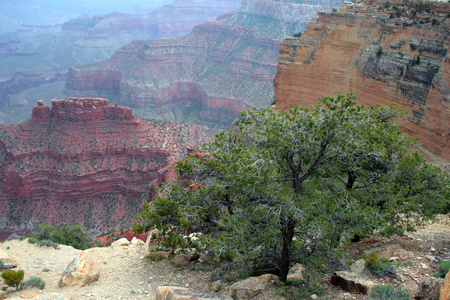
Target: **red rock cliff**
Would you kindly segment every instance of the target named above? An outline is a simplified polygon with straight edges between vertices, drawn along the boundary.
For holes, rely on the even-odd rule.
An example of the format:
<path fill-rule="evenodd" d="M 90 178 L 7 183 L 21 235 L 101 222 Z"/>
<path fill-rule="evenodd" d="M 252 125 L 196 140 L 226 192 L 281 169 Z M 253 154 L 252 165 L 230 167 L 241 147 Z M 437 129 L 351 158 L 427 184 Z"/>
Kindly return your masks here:
<path fill-rule="evenodd" d="M 320 97 L 331 96 L 341 93 L 356 92 L 360 103 L 370 105 L 396 103 L 410 114 L 401 122 L 401 129 L 415 137 L 419 137 L 419 147 L 428 158 L 436 163 L 449 169 L 450 155 L 450 124 L 449 120 L 450 98 L 450 66 L 448 33 L 450 28 L 448 15 L 450 8 L 449 3 L 421 4 L 415 1 L 390 1 L 391 6 L 387 7 L 384 1 L 367 0 L 363 3 L 353 4 L 344 4 L 338 12 L 323 13 L 309 23 L 302 38 L 287 38 L 281 42 L 278 71 L 275 81 L 275 92 L 276 108 L 285 111 L 296 105 L 307 106 L 315 104 Z"/>
<path fill-rule="evenodd" d="M 92 233 L 96 235 L 119 227 L 132 221 L 144 201 L 150 198 L 155 187 L 173 175 L 172 167 L 175 161 L 185 157 L 188 146 L 200 146 L 203 142 L 203 136 L 199 127 L 164 121 L 147 121 L 134 118 L 131 109 L 117 105 L 109 105 L 106 99 L 69 98 L 64 100 L 53 100 L 51 109 L 40 101 L 33 109 L 32 118 L 27 122 L 17 125 L 3 125 L 0 129 L 0 238 L 5 238 L 10 232 L 25 232 L 41 222 L 54 223 L 79 223 L 89 227 Z"/>

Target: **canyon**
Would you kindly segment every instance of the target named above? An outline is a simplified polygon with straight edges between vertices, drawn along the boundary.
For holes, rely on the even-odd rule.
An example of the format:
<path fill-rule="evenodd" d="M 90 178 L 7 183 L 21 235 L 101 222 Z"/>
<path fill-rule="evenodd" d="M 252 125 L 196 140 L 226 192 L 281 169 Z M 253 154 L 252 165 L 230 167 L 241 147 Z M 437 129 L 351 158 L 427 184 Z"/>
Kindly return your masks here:
<path fill-rule="evenodd" d="M 277 71 L 279 41 L 284 37 L 301 32 L 305 27 L 310 18 L 316 16 L 317 12 L 339 6 L 343 1 L 331 0 L 318 1 L 296 0 L 259 0 L 255 1 L 242 1 L 241 7 L 237 12 L 224 15 L 215 22 L 208 22 L 197 25 L 189 35 L 172 39 L 149 41 L 134 41 L 118 50 L 109 60 L 91 65 L 72 66 L 69 70 L 64 93 L 67 96 L 100 97 L 111 99 L 124 105 L 132 107 L 136 114 L 142 117 L 175 120 L 182 122 L 200 124 L 210 128 L 224 129 L 228 127 L 242 109 L 253 107 L 268 107 L 273 99 L 274 93 L 273 80 Z"/>
<path fill-rule="evenodd" d="M 162 183 L 175 177 L 173 169 L 175 162 L 186 156 L 190 150 L 202 145 L 205 139 L 200 128 L 192 125 L 181 125 L 175 122 L 163 121 L 146 121 L 134 117 L 131 109 L 117 104 L 109 105 L 109 100 L 98 98 L 70 98 L 51 101 L 51 108 L 40 101 L 34 106 L 31 119 L 18 125 L 4 125 L 0 127 L 0 239 L 4 239 L 12 233 L 22 234 L 32 231 L 38 223 L 60 224 L 62 223 L 81 224 L 90 228 L 90 233 L 96 236 L 121 228 L 121 226 L 132 223 L 136 214 L 140 211 L 143 202 L 151 200 L 154 190 Z"/>
<path fill-rule="evenodd" d="M 280 58 L 275 83 L 275 110 L 287 111 L 295 106 L 309 107 L 317 103 L 319 98 L 352 92 L 357 93 L 359 103 L 372 106 L 395 103 L 409 114 L 400 122 L 400 129 L 418 139 L 417 147 L 429 161 L 448 171 L 450 170 L 450 125 L 449 121 L 450 97 L 450 59 L 448 55 L 450 23 L 450 4 L 446 2 L 430 2 L 423 4 L 417 1 L 392 1 L 366 0 L 361 3 L 343 4 L 339 11 L 322 13 L 309 23 L 302 37 L 290 37 L 283 40 L 280 47 Z"/>
<path fill-rule="evenodd" d="M 65 82 L 65 75 L 69 67 L 78 64 L 88 64 L 102 61 L 111 57 L 118 48 L 129 43 L 134 40 L 150 40 L 181 36 L 189 33 L 195 25 L 208 21 L 214 21 L 219 16 L 239 8 L 240 0 L 205 1 L 177 0 L 148 13 L 130 14 L 117 12 L 103 15 L 83 15 L 65 22 L 62 26 L 47 33 L 28 34 L 26 37 L 16 36 L 12 33 L 0 40 L 0 109 L 7 115 L 15 115 L 15 119 L 0 116 L 0 123 L 20 122 L 25 120 L 31 111 L 33 104 L 40 99 L 49 99 L 61 97 L 64 84 L 54 84 L 55 80 L 61 83 Z M 13 81 L 18 77 L 27 77 L 32 84 L 11 88 L 9 82 Z M 36 97 L 36 90 L 41 85 L 40 95 Z M 15 111 L 20 110 L 24 111 L 23 106 L 27 109 L 20 115 Z"/>

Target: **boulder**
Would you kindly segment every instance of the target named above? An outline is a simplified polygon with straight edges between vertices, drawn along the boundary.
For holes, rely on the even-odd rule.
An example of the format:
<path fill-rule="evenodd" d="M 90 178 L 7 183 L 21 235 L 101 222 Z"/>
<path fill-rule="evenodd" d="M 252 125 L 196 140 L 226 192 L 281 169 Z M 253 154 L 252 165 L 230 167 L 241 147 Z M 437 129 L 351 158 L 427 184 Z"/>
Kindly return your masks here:
<path fill-rule="evenodd" d="M 332 284 L 340 287 L 348 292 L 353 293 L 369 294 L 371 289 L 374 285 L 365 271 L 365 261 L 361 259 L 355 262 L 351 267 L 350 271 L 339 271 L 334 274 L 331 279 Z"/>
<path fill-rule="evenodd" d="M 300 281 L 304 279 L 304 274 L 305 268 L 302 264 L 296 263 L 289 271 L 287 277 L 287 282 L 291 283 Z"/>
<path fill-rule="evenodd" d="M 439 300 L 439 293 L 442 283 L 444 280 L 441 278 L 428 277 L 430 278 L 426 278 L 419 283 L 419 287 L 417 292 L 414 296 L 414 300 Z"/>
<path fill-rule="evenodd" d="M 122 238 L 112 243 L 111 246 L 112 248 L 121 247 L 125 247 L 129 246 L 130 242 L 125 238 Z"/>
<path fill-rule="evenodd" d="M 221 295 L 214 293 L 208 293 L 200 292 L 185 288 L 179 287 L 167 286 L 162 287 L 158 287 L 155 294 L 155 300 L 233 300 L 228 296 Z"/>
<path fill-rule="evenodd" d="M 20 264 L 16 260 L 10 257 L 5 251 L 0 248 L 0 259 L 3 263 L 6 266 L 11 265 L 12 267 L 16 267 Z M 8 268 L 10 268 L 9 266 Z"/>
<path fill-rule="evenodd" d="M 131 244 L 137 246 L 144 246 L 145 244 L 146 243 L 142 241 L 142 240 L 135 237 L 133 237 L 131 241 Z"/>
<path fill-rule="evenodd" d="M 230 294 L 233 299 L 250 299 L 267 290 L 270 285 L 277 284 L 279 283 L 279 279 L 276 275 L 270 274 L 266 274 L 258 277 L 251 277 L 245 280 L 238 282 L 234 284 L 230 287 Z"/>
<path fill-rule="evenodd" d="M 101 268 L 98 264 L 93 261 L 86 253 L 80 253 L 80 256 L 76 258 L 71 262 L 63 273 L 60 280 L 58 285 L 61 287 L 68 286 L 73 286 L 77 285 L 81 287 L 98 280 L 100 273 Z"/>
<path fill-rule="evenodd" d="M 450 298 L 450 271 L 446 276 L 442 285 L 440 293 L 440 300 L 449 300 Z"/>

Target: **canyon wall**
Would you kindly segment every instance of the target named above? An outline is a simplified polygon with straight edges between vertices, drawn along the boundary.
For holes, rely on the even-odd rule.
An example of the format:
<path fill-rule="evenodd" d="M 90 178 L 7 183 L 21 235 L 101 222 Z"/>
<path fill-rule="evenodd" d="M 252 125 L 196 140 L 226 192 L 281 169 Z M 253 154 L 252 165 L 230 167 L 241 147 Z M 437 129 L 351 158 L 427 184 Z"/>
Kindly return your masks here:
<path fill-rule="evenodd" d="M 148 13 L 135 14 L 115 13 L 104 15 L 84 15 L 73 19 L 63 24 L 60 30 L 30 38 L 8 40 L 0 43 L 0 108 L 4 114 L 14 114 L 8 107 L 27 106 L 30 112 L 34 103 L 39 99 L 49 99 L 60 97 L 62 90 L 61 85 L 49 85 L 47 79 L 66 73 L 69 67 L 79 64 L 88 64 L 102 61 L 111 57 L 117 49 L 135 40 L 151 40 L 182 36 L 191 32 L 194 26 L 206 21 L 214 21 L 217 17 L 240 8 L 240 0 L 205 1 L 177 0 L 170 4 Z M 26 77 L 29 83 L 18 87 L 12 87 L 10 83 L 16 76 Z M 32 88 L 36 87 L 45 84 L 46 94 L 38 97 Z M 14 102 L 15 97 L 10 96 L 23 91 L 25 101 Z M 17 116 L 16 124 L 22 116 Z M 11 118 L 3 118 L 6 123 Z M 57 78 L 62 82 L 66 78 Z M 0 113 L 0 124 L 3 119 Z"/>
<path fill-rule="evenodd" d="M 335 6 L 342 1 L 316 1 L 314 5 L 307 1 L 299 0 L 293 1 L 257 0 L 255 1 L 243 1 L 241 8 L 235 13 L 223 16 L 215 22 L 210 22 L 197 25 L 189 35 L 180 38 L 152 41 L 135 41 L 119 49 L 110 60 L 92 65 L 74 66 L 69 71 L 65 91 L 66 96 L 85 96 L 108 97 L 128 106 L 135 108 L 135 113 L 148 118 L 160 118 L 185 122 L 202 124 L 210 127 L 227 128 L 236 117 L 238 112 L 245 108 L 269 106 L 274 96 L 273 80 L 277 70 L 279 41 L 284 37 L 302 31 L 309 19 L 325 8 Z M 108 87 L 103 87 L 97 83 L 102 82 Z"/>
<path fill-rule="evenodd" d="M 450 9 L 450 3 L 439 2 L 424 4 L 417 1 L 390 1 L 390 6 L 383 1 L 367 0 L 362 3 L 344 4 L 338 12 L 323 13 L 309 23 L 303 36 L 298 38 L 290 37 L 282 41 L 280 48 L 280 57 L 277 75 L 275 79 L 275 93 L 276 109 L 286 111 L 296 105 L 310 106 L 318 102 L 318 98 L 353 92 L 357 93 L 359 103 L 373 106 L 379 104 L 383 105 L 393 102 L 408 112 L 408 116 L 401 122 L 401 129 L 411 135 L 419 138 L 418 147 L 429 160 L 444 168 L 450 169 L 450 145 L 449 141 L 450 129 L 449 115 L 450 103 L 450 59 L 448 55 L 450 23 L 448 16 Z"/>
<path fill-rule="evenodd" d="M 39 223 L 59 224 L 65 222 L 82 224 L 90 228 L 92 234 L 97 235 L 130 223 L 141 208 L 143 202 L 150 199 L 155 188 L 167 179 L 174 178 L 173 166 L 176 161 L 186 156 L 189 147 L 202 145 L 204 138 L 200 128 L 166 121 L 147 121 L 135 118 L 130 108 L 114 105 L 109 105 L 108 100 L 99 98 L 70 98 L 63 100 L 52 100 L 52 108 L 46 106 L 42 100 L 33 108 L 32 116 L 29 121 L 16 125 L 4 125 L 0 127 L 0 238 L 6 238 L 11 232 L 24 233 L 29 232 Z"/>

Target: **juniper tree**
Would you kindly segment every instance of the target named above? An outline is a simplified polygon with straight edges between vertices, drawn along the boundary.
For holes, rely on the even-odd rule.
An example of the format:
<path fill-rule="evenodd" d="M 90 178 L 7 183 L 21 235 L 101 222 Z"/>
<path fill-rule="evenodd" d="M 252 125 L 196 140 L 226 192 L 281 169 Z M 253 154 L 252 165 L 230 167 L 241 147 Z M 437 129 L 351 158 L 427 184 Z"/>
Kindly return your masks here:
<path fill-rule="evenodd" d="M 240 265 L 240 269 L 249 271 L 257 269 L 278 274 L 285 282 L 290 265 L 299 262 L 320 270 L 328 258 L 336 258 L 340 248 L 356 235 L 367 235 L 377 230 L 409 226 L 449 207 L 448 177 L 437 168 L 427 164 L 421 156 L 408 150 L 414 142 L 399 130 L 396 122 L 404 113 L 393 105 L 370 107 L 356 105 L 356 95 L 352 93 L 323 99 L 312 110 L 296 107 L 288 114 L 266 109 L 243 111 L 231 130 L 219 133 L 213 142 L 204 145 L 202 154 L 198 154 L 178 163 L 175 167 L 180 177 L 175 182 L 163 185 L 151 203 L 145 205 L 134 226 L 134 231 L 141 232 L 155 227 L 167 234 L 166 246 L 184 244 L 183 233 L 203 232 L 204 244 L 219 257 L 230 256 Z"/>

